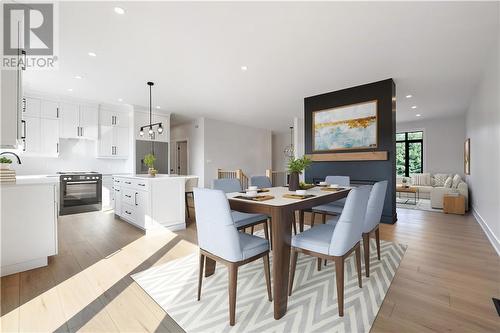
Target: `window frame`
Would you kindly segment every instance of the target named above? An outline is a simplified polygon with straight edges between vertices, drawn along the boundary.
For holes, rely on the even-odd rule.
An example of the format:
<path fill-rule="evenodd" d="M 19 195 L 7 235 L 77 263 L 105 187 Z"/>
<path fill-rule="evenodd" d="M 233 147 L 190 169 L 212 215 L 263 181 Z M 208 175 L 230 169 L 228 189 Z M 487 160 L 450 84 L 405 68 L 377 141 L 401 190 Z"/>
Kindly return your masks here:
<path fill-rule="evenodd" d="M 409 166 L 410 162 L 409 155 L 409 147 L 411 143 L 420 143 L 421 147 L 421 152 L 420 156 L 421 160 L 421 164 L 420 173 L 422 173 L 424 169 L 424 130 L 414 130 L 412 131 L 397 132 L 395 138 L 395 143 L 404 143 L 405 153 L 405 172 L 404 177 L 408 177 L 410 176 L 409 172 L 410 170 Z M 418 133 L 422 133 L 421 139 L 409 139 L 408 136 L 409 133 Z M 397 135 L 402 135 L 400 134 L 404 134 L 404 140 L 397 140 Z"/>

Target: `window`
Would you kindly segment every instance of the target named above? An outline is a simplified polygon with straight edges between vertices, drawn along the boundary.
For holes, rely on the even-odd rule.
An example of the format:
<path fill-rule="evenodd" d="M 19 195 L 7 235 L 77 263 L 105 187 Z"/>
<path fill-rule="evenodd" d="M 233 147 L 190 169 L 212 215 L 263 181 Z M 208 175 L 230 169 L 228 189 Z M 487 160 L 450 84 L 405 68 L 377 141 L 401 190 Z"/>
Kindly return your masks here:
<path fill-rule="evenodd" d="M 407 177 L 411 174 L 418 173 L 422 173 L 423 169 L 423 131 L 415 131 L 413 132 L 404 132 L 396 134 L 396 170 L 398 176 L 405 176 Z"/>

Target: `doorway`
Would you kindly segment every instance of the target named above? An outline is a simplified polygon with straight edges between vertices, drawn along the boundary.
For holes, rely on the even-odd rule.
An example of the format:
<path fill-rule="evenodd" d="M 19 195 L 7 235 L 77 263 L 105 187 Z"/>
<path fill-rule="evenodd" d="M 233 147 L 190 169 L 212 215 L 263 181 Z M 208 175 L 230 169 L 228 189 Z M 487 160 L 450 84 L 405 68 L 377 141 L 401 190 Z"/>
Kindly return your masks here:
<path fill-rule="evenodd" d="M 177 155 L 177 171 L 176 169 L 177 174 L 182 175 L 187 175 L 188 171 L 188 165 L 187 167 L 188 162 L 187 157 L 187 141 L 185 140 L 183 141 L 177 141 L 176 143 Z"/>

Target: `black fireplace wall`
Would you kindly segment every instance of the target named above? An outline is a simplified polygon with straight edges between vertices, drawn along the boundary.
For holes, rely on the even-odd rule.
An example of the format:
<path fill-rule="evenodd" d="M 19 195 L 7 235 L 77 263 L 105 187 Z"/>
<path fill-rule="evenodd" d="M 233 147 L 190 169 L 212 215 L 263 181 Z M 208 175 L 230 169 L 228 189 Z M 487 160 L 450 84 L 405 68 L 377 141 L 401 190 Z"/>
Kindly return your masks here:
<path fill-rule="evenodd" d="M 396 173 L 395 162 L 396 100 L 396 86 L 392 79 L 385 80 L 314 96 L 304 98 L 305 115 L 305 154 L 313 154 L 313 144 L 312 115 L 313 111 L 349 105 L 374 100 L 378 101 L 377 127 L 378 141 L 377 148 L 373 149 L 342 151 L 340 152 L 388 151 L 388 159 L 383 161 L 343 161 L 313 162 L 312 166 L 306 171 L 306 181 L 311 182 L 318 179 L 323 179 L 329 175 L 339 175 L 350 176 L 352 184 L 370 184 L 383 180 L 388 180 L 388 186 L 382 218 L 383 223 L 393 223 L 397 220 L 396 209 L 395 177 Z"/>

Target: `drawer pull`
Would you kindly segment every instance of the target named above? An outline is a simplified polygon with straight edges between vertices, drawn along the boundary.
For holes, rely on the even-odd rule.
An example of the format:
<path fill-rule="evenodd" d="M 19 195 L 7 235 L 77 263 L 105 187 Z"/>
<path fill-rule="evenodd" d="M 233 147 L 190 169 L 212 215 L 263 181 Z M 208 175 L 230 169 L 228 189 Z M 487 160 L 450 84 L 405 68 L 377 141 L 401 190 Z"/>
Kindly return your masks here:
<path fill-rule="evenodd" d="M 131 195 L 124 195 L 128 198 L 131 198 Z"/>
<path fill-rule="evenodd" d="M 138 185 L 140 186 L 144 186 L 143 187 L 147 185 L 139 183 Z"/>
<path fill-rule="evenodd" d="M 128 211 L 125 211 L 125 213 L 131 215 L 132 213 Z"/>
<path fill-rule="evenodd" d="M 136 206 L 138 205 L 137 201 L 137 197 L 138 193 L 136 191 L 135 193 L 134 202 Z"/>
<path fill-rule="evenodd" d="M 125 184 L 131 184 L 131 182 L 125 182 Z"/>
<path fill-rule="evenodd" d="M 116 192 L 120 192 L 120 190 L 119 189 L 115 189 Z"/>

